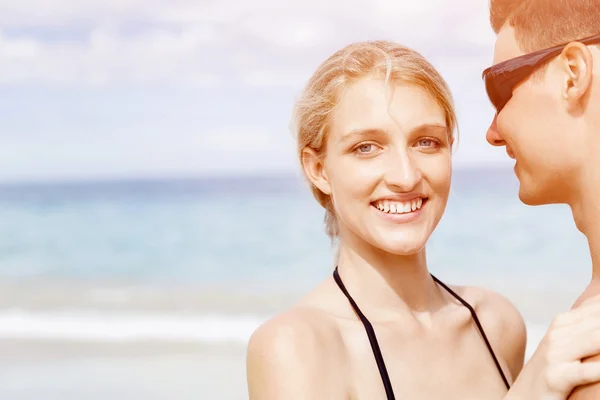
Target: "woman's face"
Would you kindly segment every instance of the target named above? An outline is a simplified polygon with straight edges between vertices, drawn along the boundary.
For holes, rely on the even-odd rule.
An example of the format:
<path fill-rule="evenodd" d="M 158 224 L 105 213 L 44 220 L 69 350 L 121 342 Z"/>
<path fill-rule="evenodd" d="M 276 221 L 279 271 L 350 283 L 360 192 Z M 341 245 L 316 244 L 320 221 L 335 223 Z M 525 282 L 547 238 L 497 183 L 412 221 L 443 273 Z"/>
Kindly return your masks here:
<path fill-rule="evenodd" d="M 421 88 L 403 83 L 386 85 L 382 77 L 370 76 L 359 80 L 342 92 L 340 101 L 331 115 L 325 156 L 317 157 L 313 152 L 305 161 L 304 165 L 310 179 L 318 188 L 331 197 L 337 217 L 342 241 L 360 241 L 391 254 L 410 255 L 421 251 L 444 213 L 451 184 L 451 138 L 443 109 L 434 98 Z"/>

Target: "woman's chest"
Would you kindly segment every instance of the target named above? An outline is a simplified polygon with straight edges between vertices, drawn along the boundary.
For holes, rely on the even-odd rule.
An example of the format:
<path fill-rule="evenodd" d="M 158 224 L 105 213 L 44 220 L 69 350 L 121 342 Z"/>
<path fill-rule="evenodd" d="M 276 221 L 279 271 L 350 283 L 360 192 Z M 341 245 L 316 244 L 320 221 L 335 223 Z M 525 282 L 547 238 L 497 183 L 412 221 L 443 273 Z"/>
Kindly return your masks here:
<path fill-rule="evenodd" d="M 376 341 L 381 355 L 379 361 L 366 332 L 353 332 L 345 337 L 348 364 L 347 369 L 349 376 L 351 398 L 362 399 L 386 399 L 383 376 L 387 373 L 396 399 L 502 399 L 507 390 L 492 355 L 478 331 L 469 329 L 455 332 L 423 333 L 414 332 L 410 334 L 393 328 L 385 329 L 379 328 Z M 499 358 L 502 367 L 505 362 Z"/>

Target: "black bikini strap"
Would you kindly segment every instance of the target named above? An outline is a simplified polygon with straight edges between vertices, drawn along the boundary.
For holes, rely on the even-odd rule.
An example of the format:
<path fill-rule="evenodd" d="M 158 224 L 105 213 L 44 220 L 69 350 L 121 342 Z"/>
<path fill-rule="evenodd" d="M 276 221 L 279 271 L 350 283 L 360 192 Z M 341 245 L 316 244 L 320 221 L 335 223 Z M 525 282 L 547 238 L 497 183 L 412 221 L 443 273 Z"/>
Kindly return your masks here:
<path fill-rule="evenodd" d="M 356 313 L 362 322 L 364 326 L 375 357 L 376 362 L 381 376 L 388 400 L 395 400 L 395 398 L 389 376 L 384 362 L 383 357 L 376 338 L 375 332 L 371 324 L 361 311 L 356 303 L 346 289 L 339 275 L 337 267 L 336 267 L 333 274 L 334 279 L 338 286 L 347 298 Z"/>
<path fill-rule="evenodd" d="M 499 371 L 504 382 L 507 388 L 510 389 L 510 385 L 501 367 L 491 346 L 480 322 L 474 309 L 470 305 L 451 289 L 442 282 L 435 277 L 436 276 L 431 275 L 435 281 L 454 297 L 459 301 L 470 311 L 471 315 L 475 322 L 494 361 L 496 366 Z"/>

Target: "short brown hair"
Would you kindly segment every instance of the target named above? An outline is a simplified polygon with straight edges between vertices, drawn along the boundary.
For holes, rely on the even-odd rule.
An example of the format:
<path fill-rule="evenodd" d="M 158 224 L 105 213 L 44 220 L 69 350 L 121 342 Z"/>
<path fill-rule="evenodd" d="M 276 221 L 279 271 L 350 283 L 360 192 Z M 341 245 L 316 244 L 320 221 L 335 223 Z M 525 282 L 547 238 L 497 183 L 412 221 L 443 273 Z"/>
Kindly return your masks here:
<path fill-rule="evenodd" d="M 344 89 L 355 81 L 372 74 L 377 74 L 390 83 L 414 85 L 424 89 L 434 97 L 445 112 L 447 126 L 452 139 L 457 128 L 457 120 L 452 95 L 446 82 L 437 70 L 418 52 L 400 44 L 388 41 L 366 41 L 351 44 L 337 51 L 320 65 L 309 80 L 295 106 L 294 115 L 294 129 L 297 137 L 298 155 L 302 163 L 304 148 L 311 148 L 320 156 L 324 155 L 327 142 L 328 127 L 331 113 L 339 101 Z M 338 236 L 337 218 L 330 197 L 311 184 L 311 189 L 315 198 L 326 211 L 325 221 L 327 234 L 333 239 Z"/>
<path fill-rule="evenodd" d="M 507 22 L 514 28 L 517 41 L 524 52 L 530 52 L 595 35 L 600 34 L 600 0 L 490 0 L 490 21 L 496 35 Z"/>

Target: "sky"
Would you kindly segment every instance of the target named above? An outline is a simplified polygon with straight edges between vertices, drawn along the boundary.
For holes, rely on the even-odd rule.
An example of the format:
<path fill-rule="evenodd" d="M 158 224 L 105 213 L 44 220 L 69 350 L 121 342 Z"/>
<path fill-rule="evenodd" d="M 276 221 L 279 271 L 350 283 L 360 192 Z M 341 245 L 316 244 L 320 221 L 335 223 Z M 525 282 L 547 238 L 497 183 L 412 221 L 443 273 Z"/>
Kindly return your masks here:
<path fill-rule="evenodd" d="M 455 156 L 456 165 L 504 164 L 509 161 L 504 151 L 487 145 L 484 134 L 494 113 L 485 95 L 480 72 L 492 62 L 494 35 L 488 23 L 488 0 L 357 1 L 277 0 L 0 0 L 0 181 L 22 181 L 272 173 L 295 171 L 298 166 L 290 123 L 293 102 L 316 67 L 333 52 L 354 41 L 388 39 L 412 47 L 427 57 L 448 81 L 456 101 L 461 137 Z"/>

